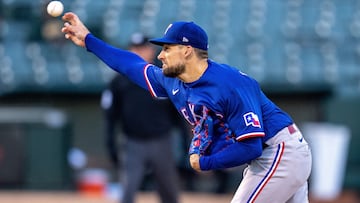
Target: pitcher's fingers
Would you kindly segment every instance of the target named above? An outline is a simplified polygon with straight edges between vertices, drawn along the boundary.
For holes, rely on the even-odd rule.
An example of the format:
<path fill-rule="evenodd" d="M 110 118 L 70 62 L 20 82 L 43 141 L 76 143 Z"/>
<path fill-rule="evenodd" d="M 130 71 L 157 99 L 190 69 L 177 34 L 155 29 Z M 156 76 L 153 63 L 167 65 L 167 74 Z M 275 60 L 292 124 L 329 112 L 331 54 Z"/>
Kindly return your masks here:
<path fill-rule="evenodd" d="M 68 22 L 72 25 L 75 25 L 76 23 L 79 19 L 76 14 L 75 14 L 71 12 L 68 12 L 64 14 L 62 18 L 64 21 Z"/>
<path fill-rule="evenodd" d="M 68 32 L 68 26 L 71 25 L 67 22 L 66 21 L 61 29 L 61 32 L 65 33 Z"/>
<path fill-rule="evenodd" d="M 71 17 L 72 19 L 73 15 L 71 12 L 68 12 L 66 13 L 62 16 L 62 20 L 65 21 L 69 21 Z"/>
<path fill-rule="evenodd" d="M 68 39 L 70 39 L 71 35 L 70 37 L 70 34 L 65 34 L 65 38 Z"/>
<path fill-rule="evenodd" d="M 64 26 L 61 30 L 62 33 L 70 33 L 71 31 L 70 27 L 68 26 Z"/>

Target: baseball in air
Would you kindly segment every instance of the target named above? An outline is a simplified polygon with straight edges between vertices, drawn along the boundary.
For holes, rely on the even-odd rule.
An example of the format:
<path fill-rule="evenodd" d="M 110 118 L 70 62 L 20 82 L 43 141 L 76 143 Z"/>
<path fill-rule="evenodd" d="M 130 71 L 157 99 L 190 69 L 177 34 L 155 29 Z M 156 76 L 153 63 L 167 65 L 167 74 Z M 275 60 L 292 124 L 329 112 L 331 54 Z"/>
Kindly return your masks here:
<path fill-rule="evenodd" d="M 51 1 L 47 6 L 47 10 L 48 14 L 54 17 L 58 17 L 59 16 L 63 13 L 64 7 L 62 3 L 63 2 L 57 1 Z"/>

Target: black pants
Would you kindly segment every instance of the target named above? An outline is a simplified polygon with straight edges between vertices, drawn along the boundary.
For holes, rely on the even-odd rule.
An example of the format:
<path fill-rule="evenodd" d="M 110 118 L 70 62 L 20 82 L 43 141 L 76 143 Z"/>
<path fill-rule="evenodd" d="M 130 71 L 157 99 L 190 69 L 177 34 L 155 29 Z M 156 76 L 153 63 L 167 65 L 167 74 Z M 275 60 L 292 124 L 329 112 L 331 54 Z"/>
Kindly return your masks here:
<path fill-rule="evenodd" d="M 123 198 L 120 203 L 133 203 L 135 198 L 136 193 L 140 187 L 144 177 L 150 169 L 155 181 L 158 193 L 162 203 L 177 203 L 179 194 L 178 189 L 178 183 L 177 170 L 175 160 L 173 153 L 172 142 L 171 136 L 164 137 L 143 141 L 128 139 L 125 145 L 125 155 L 123 164 L 124 168 L 123 174 L 121 182 L 123 183 L 124 191 Z"/>

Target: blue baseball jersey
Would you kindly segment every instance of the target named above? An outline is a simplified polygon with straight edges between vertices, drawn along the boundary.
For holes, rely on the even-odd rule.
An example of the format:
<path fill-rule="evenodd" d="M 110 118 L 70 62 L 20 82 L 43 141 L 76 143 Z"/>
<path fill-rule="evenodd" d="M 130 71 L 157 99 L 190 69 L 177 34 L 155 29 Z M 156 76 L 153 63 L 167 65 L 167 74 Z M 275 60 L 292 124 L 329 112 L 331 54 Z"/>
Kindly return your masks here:
<path fill-rule="evenodd" d="M 208 67 L 199 80 L 191 83 L 185 83 L 176 78 L 165 77 L 162 73 L 160 69 L 151 65 L 147 66 L 145 71 L 147 83 L 153 96 L 158 97 L 168 97 L 173 103 L 181 114 L 189 123 L 193 124 L 198 115 L 196 111 L 197 106 L 205 106 L 213 112 L 220 118 L 224 118 L 224 122 L 228 124 L 230 128 L 235 134 L 238 141 L 253 137 L 263 137 L 264 142 L 272 137 L 279 131 L 292 123 L 291 118 L 266 97 L 255 80 L 241 72 L 237 69 L 224 64 L 218 64 L 208 59 Z"/>
<path fill-rule="evenodd" d="M 133 53 L 113 47 L 90 34 L 88 34 L 85 39 L 87 50 L 93 53 L 114 70 L 126 76 L 132 81 L 142 87 L 149 90 L 154 97 L 161 98 L 165 97 L 170 99 L 182 116 L 192 125 L 202 117 L 201 113 L 204 106 L 212 112 L 216 125 L 214 125 L 214 139 L 224 134 L 224 123 L 228 126 L 238 141 L 220 152 L 200 157 L 200 165 L 202 170 L 226 168 L 244 164 L 261 155 L 262 147 L 262 143 L 274 136 L 277 132 L 293 123 L 292 119 L 283 111 L 267 98 L 256 81 L 250 77 L 233 67 L 208 60 L 208 67 L 204 73 L 197 81 L 190 83 L 185 83 L 177 78 L 173 78 L 164 76 L 161 68 L 148 63 L 138 56 Z"/>

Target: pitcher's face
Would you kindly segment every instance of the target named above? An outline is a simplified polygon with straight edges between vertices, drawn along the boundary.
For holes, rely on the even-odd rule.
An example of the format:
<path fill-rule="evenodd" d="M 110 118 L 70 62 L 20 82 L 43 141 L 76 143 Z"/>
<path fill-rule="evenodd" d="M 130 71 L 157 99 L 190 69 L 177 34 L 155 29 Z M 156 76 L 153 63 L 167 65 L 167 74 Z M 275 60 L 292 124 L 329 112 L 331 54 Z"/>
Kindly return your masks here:
<path fill-rule="evenodd" d="M 185 59 L 183 47 L 182 45 L 172 45 L 166 44 L 164 45 L 163 45 L 162 49 L 159 55 L 158 54 L 158 58 L 162 63 L 162 70 L 164 75 L 170 77 L 177 77 L 181 74 L 185 72 Z"/>

